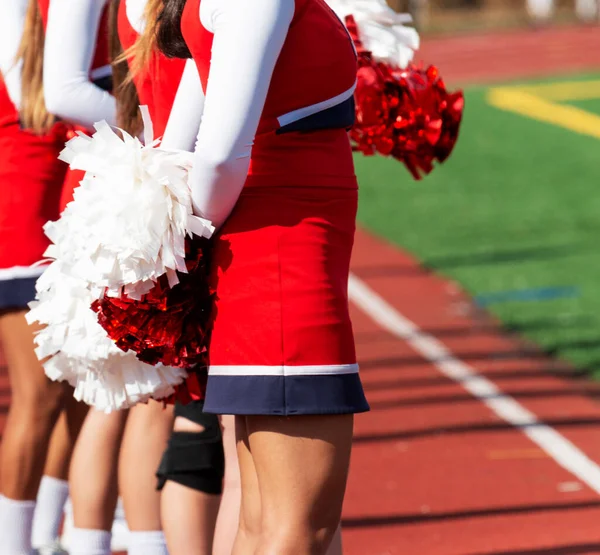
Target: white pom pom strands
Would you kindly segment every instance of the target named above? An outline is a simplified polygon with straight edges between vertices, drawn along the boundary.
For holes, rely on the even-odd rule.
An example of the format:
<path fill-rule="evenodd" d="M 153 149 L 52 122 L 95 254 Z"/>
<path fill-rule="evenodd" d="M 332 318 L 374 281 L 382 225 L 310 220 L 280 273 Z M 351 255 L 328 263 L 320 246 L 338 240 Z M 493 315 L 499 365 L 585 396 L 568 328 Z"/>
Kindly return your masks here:
<path fill-rule="evenodd" d="M 185 237 L 192 233 L 209 239 L 214 229 L 208 221 L 193 215 L 191 197 L 187 180 L 192 158 L 190 152 L 161 150 L 153 143 L 145 146 L 136 138 L 124 133 L 122 139 L 106 122 L 96 124 L 96 133 L 91 137 L 80 135 L 69 141 L 61 154 L 61 159 L 69 163 L 71 168 L 87 172 L 79 188 L 75 190 L 74 200 L 68 205 L 58 221 L 48 223 L 44 230 L 53 243 L 46 253 L 47 257 L 63 260 L 72 266 L 72 274 L 90 283 L 106 289 L 108 295 L 119 296 L 123 290 L 131 298 L 138 299 L 150 289 L 155 281 L 165 273 L 175 277 L 175 271 L 185 272 Z"/>
<path fill-rule="evenodd" d="M 37 300 L 31 303 L 27 319 L 29 323 L 38 322 L 44 326 L 36 335 L 36 354 L 43 363 L 45 371 L 49 378 L 56 381 L 66 381 L 74 387 L 76 398 L 102 411 L 108 412 L 129 408 L 140 402 L 147 402 L 150 398 L 161 399 L 173 394 L 174 386 L 183 382 L 187 374 L 184 369 L 149 365 L 138 360 L 133 352 L 123 352 L 109 339 L 90 306 L 97 296 L 86 282 L 61 271 L 61 261 L 55 261 L 45 271 L 36 284 Z"/>
<path fill-rule="evenodd" d="M 419 33 L 412 27 L 408 26 L 412 21 L 411 15 L 404 13 L 398 13 L 391 9 L 384 0 L 325 0 L 343 22 L 348 15 L 353 16 L 358 28 L 364 48 L 372 53 L 377 60 L 402 68 L 406 68 L 413 58 L 420 45 Z"/>
<path fill-rule="evenodd" d="M 126 294 L 133 299 L 139 299 L 152 288 L 160 277 L 166 274 L 172 287 L 178 282 L 177 271 L 185 272 L 185 239 L 193 233 L 209 239 L 214 230 L 210 222 L 193 215 L 190 189 L 187 181 L 192 159 L 191 153 L 159 149 L 152 139 L 151 123 L 146 110 L 142 110 L 146 125 L 146 145 L 122 131 L 121 137 L 104 122 L 95 125 L 96 133 L 91 137 L 81 134 L 67 143 L 60 157 L 73 169 L 85 171 L 85 177 L 58 221 L 46 223 L 45 232 L 52 242 L 44 255 L 52 261 L 36 284 L 37 294 L 27 318 L 30 323 L 39 322 L 43 326 L 36 336 L 36 352 L 50 378 L 57 381 L 66 381 L 74 387 L 76 398 L 106 412 L 128 408 L 151 398 L 162 399 L 174 394 L 174 386 L 181 384 L 187 376 L 185 369 L 146 364 L 137 359 L 135 353 L 120 350 L 100 325 L 90 304 L 104 295 L 119 296 Z"/>

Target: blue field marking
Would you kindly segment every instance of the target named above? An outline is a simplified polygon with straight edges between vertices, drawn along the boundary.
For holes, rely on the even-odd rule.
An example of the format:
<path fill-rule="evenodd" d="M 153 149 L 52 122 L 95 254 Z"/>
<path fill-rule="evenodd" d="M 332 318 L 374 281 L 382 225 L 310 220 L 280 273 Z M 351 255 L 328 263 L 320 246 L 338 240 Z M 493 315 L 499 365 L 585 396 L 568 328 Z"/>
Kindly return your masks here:
<path fill-rule="evenodd" d="M 520 302 L 543 301 L 567 298 L 575 298 L 580 296 L 580 289 L 576 286 L 562 286 L 558 287 L 549 287 L 531 288 L 519 290 L 514 290 L 502 291 L 478 295 L 474 297 L 474 301 L 480 306 L 489 306 L 487 305 L 509 302 Z"/>

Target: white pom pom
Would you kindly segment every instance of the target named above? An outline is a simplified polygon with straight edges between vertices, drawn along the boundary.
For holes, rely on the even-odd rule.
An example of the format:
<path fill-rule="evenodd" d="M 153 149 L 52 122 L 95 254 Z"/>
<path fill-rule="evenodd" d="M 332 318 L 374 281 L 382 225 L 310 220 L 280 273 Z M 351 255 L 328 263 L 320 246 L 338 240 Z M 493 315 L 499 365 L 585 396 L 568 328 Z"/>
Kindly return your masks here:
<path fill-rule="evenodd" d="M 412 23 L 412 17 L 408 14 L 396 12 L 390 8 L 384 0 L 326 0 L 342 21 L 350 14 L 354 17 L 365 49 L 370 51 L 377 60 L 386 62 L 404 69 L 412 61 L 415 51 L 419 49 L 420 41 L 418 32 L 412 27 L 406 25 Z"/>
<path fill-rule="evenodd" d="M 75 388 L 75 397 L 105 412 L 129 408 L 140 402 L 147 402 L 150 398 L 159 399 L 172 395 L 175 386 L 181 383 L 187 375 L 184 369 L 149 365 L 138 360 L 133 352 L 122 352 L 106 335 L 90 305 L 98 295 L 87 283 L 62 271 L 61 262 L 57 261 L 49 266 L 36 283 L 37 300 L 31 303 L 27 319 L 30 323 L 36 321 L 44 326 L 36 335 L 35 341 L 37 345 L 36 354 L 42 360 L 46 373 L 51 380 L 66 381 Z"/>
<path fill-rule="evenodd" d="M 46 256 L 61 260 L 70 267 L 69 274 L 100 287 L 107 287 L 109 295 L 119 295 L 123 289 L 131 298 L 138 299 L 152 287 L 152 283 L 169 270 L 185 272 L 185 237 L 192 233 L 209 238 L 214 230 L 210 222 L 193 215 L 191 197 L 187 180 L 192 158 L 191 153 L 180 151 L 167 151 L 156 147 L 155 143 L 145 146 L 137 139 L 125 133 L 120 137 L 104 122 L 95 125 L 96 131 L 93 137 L 79 136 L 69 141 L 60 156 L 69 163 L 72 169 L 84 170 L 86 174 L 70 203 L 57 222 L 48 223 L 44 230 L 53 243 L 46 252 Z"/>
<path fill-rule="evenodd" d="M 209 238 L 215 230 L 209 221 L 193 216 L 190 190 L 187 181 L 192 159 L 191 152 L 160 150 L 153 141 L 148 112 L 142 108 L 146 129 L 147 146 L 124 132 L 121 137 L 104 122 L 95 125 L 96 133 L 91 137 L 81 134 L 68 142 L 60 157 L 73 168 L 87 173 L 58 221 L 47 223 L 44 229 L 52 243 L 44 254 L 53 261 L 36 283 L 37 294 L 27 318 L 30 323 L 36 321 L 43 326 L 36 336 L 36 354 L 43 362 L 46 373 L 52 380 L 66 381 L 75 387 L 75 397 L 105 412 L 127 408 L 151 398 L 159 399 L 172 395 L 175 386 L 183 382 L 188 375 L 184 369 L 147 364 L 138 360 L 134 352 L 123 352 L 108 337 L 90 306 L 104 294 L 115 296 L 125 293 L 132 299 L 139 299 L 152 288 L 159 277 L 166 274 L 172 287 L 178 282 L 176 271 L 185 272 L 185 238 L 193 233 Z"/>

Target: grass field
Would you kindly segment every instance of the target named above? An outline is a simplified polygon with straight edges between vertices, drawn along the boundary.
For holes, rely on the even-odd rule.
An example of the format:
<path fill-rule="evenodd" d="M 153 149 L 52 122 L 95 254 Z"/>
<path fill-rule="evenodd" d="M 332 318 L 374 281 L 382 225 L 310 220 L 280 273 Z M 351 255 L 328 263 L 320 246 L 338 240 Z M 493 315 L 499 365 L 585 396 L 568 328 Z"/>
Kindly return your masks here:
<path fill-rule="evenodd" d="M 460 282 L 473 296 L 493 301 L 487 307 L 511 328 L 518 330 L 547 349 L 600 377 L 600 139 L 494 107 L 488 103 L 488 89 L 473 88 L 466 91 L 466 112 L 460 140 L 452 158 L 422 182 L 414 182 L 401 164 L 389 159 L 356 157 L 361 189 L 360 221 L 366 227 L 414 253 L 429 267 Z M 600 116 L 600 93 L 597 98 L 561 100 L 560 105 L 573 106 Z M 556 79 L 561 82 L 599 80 L 600 74 Z"/>

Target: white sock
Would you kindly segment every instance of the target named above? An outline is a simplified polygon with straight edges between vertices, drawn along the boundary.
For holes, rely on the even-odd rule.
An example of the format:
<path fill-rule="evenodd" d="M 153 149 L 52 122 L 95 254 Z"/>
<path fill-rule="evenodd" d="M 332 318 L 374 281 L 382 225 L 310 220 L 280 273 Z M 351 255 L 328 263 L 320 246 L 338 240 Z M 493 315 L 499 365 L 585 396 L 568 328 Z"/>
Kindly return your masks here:
<path fill-rule="evenodd" d="M 72 530 L 74 529 L 72 502 L 71 504 L 70 496 L 65 503 L 64 510 L 64 517 L 61 534 L 60 542 L 64 549 L 68 551 L 70 546 Z"/>
<path fill-rule="evenodd" d="M 48 476 L 43 476 L 38 492 L 33 523 L 32 540 L 33 546 L 37 548 L 51 544 L 57 540 L 65 506 L 69 491 L 68 482 L 63 480 Z"/>
<path fill-rule="evenodd" d="M 115 510 L 115 519 L 120 519 L 125 520 L 125 513 L 123 503 L 121 498 L 119 496 Z"/>
<path fill-rule="evenodd" d="M 35 501 L 21 501 L 9 499 L 5 497 L 0 497 L 0 553 L 3 555 L 30 555 L 32 550 L 31 539 L 31 534 L 33 518 L 35 507 Z"/>
<path fill-rule="evenodd" d="M 162 531 L 130 531 L 128 542 L 128 555 L 168 555 L 168 551 L 164 534 Z"/>
<path fill-rule="evenodd" d="M 70 535 L 69 548 L 70 555 L 111 555 L 111 535 L 110 531 L 100 530 L 73 528 Z"/>

